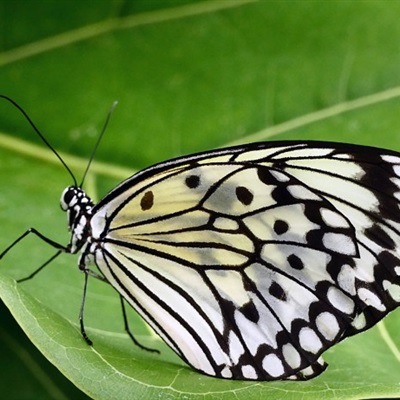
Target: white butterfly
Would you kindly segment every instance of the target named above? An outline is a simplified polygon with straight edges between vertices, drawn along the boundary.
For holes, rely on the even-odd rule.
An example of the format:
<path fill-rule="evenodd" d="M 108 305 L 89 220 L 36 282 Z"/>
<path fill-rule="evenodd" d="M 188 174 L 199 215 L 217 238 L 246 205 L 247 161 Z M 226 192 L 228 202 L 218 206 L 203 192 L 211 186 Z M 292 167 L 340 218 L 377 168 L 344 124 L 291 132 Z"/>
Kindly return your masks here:
<path fill-rule="evenodd" d="M 201 153 L 172 160 L 147 168 L 124 181 L 95 206 L 76 181 L 62 193 L 61 206 L 67 212 L 71 239 L 67 246 L 60 245 L 33 229 L 27 231 L 0 254 L 0 259 L 17 243 L 31 232 L 59 250 L 50 261 L 62 253 L 80 253 L 79 268 L 85 272 L 85 284 L 90 274 L 109 282 L 182 359 L 198 371 L 221 378 L 263 380 L 288 379 L 309 379 L 321 373 L 327 367 L 320 355 L 341 340 L 371 327 L 400 304 L 400 154 L 387 150 L 346 144 L 310 141 L 258 143 Z M 21 108 L 9 98 L 0 96 L 14 104 L 26 117 L 43 141 L 54 151 Z M 82 322 L 84 298 L 81 310 L 81 332 L 89 343 Z M 98 267 L 99 273 L 90 270 L 92 262 Z"/>

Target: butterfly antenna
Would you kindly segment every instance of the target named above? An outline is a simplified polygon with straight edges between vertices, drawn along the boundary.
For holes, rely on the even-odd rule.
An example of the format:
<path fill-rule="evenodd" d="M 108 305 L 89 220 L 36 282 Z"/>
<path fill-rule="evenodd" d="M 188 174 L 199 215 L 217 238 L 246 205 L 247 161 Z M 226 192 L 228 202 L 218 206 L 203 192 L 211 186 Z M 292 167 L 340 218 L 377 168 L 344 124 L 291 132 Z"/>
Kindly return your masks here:
<path fill-rule="evenodd" d="M 80 187 L 82 187 L 90 167 L 93 160 L 97 151 L 99 145 L 106 130 L 112 115 L 118 103 L 118 101 L 114 101 L 109 111 L 105 122 L 99 136 L 98 137 L 95 145 L 86 168 L 81 181 Z"/>
<path fill-rule="evenodd" d="M 0 95 L 0 99 L 1 97 L 9 102 L 19 110 L 25 118 L 36 133 L 50 150 L 52 151 L 71 176 L 75 186 L 77 186 L 77 183 L 75 178 L 72 172 L 68 166 L 57 152 L 47 140 L 39 130 L 28 115 L 20 105 L 10 98 L 4 95 Z"/>

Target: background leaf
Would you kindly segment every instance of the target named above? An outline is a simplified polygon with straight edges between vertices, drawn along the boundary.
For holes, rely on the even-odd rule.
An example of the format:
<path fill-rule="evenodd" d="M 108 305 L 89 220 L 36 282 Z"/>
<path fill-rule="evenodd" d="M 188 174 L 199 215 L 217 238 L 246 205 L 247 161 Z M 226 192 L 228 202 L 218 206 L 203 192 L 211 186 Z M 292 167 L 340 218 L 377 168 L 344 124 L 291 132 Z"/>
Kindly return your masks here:
<path fill-rule="evenodd" d="M 299 2 L 283 1 L 88 1 L 82 2 L 65 0 L 28 3 L 3 0 L 0 5 L 0 92 L 21 103 L 49 141 L 64 154 L 79 181 L 96 138 L 113 100 L 120 100 L 85 186 L 98 199 L 133 171 L 167 158 L 238 142 L 273 139 L 306 139 L 333 140 L 373 145 L 400 150 L 400 80 L 399 23 L 400 2 L 384 1 Z M 92 279 L 84 318 L 95 347 L 89 348 L 80 337 L 77 321 L 84 281 L 72 257 L 62 256 L 33 280 L 16 285 L 12 279 L 27 276 L 55 252 L 36 238 L 25 238 L 1 263 L 0 295 L 34 344 L 71 382 L 91 397 L 100 399 L 149 398 L 278 398 L 336 398 L 396 397 L 400 389 L 399 374 L 400 318 L 397 310 L 379 327 L 342 343 L 325 354 L 330 366 L 326 373 L 309 382 L 232 382 L 205 377 L 188 369 L 158 340 L 132 312 L 131 325 L 142 343 L 162 349 L 161 357 L 136 349 L 123 334 L 118 297 L 110 287 Z M 66 221 L 58 206 L 60 193 L 72 180 L 16 110 L 4 101 L 0 102 L 0 202 L 1 250 L 31 225 L 60 243 L 67 243 Z M 3 309 L 0 336 L 1 354 L 8 368 L 0 373 L 1 386 L 10 388 L 9 398 L 79 398 L 75 388 L 61 383 L 61 379 L 20 337 Z"/>

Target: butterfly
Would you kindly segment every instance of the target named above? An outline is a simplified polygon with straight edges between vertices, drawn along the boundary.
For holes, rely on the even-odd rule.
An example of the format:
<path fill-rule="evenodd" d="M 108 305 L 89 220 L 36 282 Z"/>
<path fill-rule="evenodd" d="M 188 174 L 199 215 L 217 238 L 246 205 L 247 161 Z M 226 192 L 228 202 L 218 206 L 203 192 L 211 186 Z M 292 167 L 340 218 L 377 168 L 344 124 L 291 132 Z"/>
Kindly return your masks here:
<path fill-rule="evenodd" d="M 371 147 L 329 142 L 305 141 L 256 143 L 204 152 L 169 160 L 142 170 L 121 183 L 95 205 L 77 182 L 65 189 L 61 197 L 61 207 L 67 214 L 71 239 L 67 246 L 61 246 L 34 230 L 25 233 L 1 254 L 0 258 L 17 242 L 32 232 L 61 252 L 81 254 L 77 265 L 85 274 L 85 288 L 88 276 L 94 275 L 112 285 L 119 294 L 188 365 L 205 374 L 220 378 L 253 380 L 310 379 L 320 374 L 327 366 L 321 356 L 326 350 L 348 337 L 369 329 L 400 304 L 400 153 Z M 87 338 L 81 317 L 81 332 Z M 94 264 L 99 272 L 91 269 Z"/>

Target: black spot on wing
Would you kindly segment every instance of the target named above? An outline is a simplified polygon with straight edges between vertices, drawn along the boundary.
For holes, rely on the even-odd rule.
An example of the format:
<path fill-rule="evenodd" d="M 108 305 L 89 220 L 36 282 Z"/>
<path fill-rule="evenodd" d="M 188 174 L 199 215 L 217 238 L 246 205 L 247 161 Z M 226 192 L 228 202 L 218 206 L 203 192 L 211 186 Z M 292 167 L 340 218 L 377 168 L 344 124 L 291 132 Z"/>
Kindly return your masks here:
<path fill-rule="evenodd" d="M 281 286 L 276 282 L 274 282 L 270 285 L 269 289 L 269 293 L 274 297 L 280 300 L 285 301 L 287 300 L 287 297 L 285 292 Z"/>
<path fill-rule="evenodd" d="M 302 270 L 304 267 L 303 261 L 296 255 L 294 254 L 292 254 L 287 257 L 287 260 L 290 266 L 294 269 L 298 270 Z"/>
<path fill-rule="evenodd" d="M 253 302 L 249 302 L 240 307 L 240 312 L 249 320 L 255 323 L 257 323 L 258 322 L 260 317 L 256 307 Z"/>
<path fill-rule="evenodd" d="M 281 235 L 287 232 L 289 228 L 289 226 L 287 222 L 282 220 L 276 220 L 273 227 L 275 233 L 279 235 Z"/>
<path fill-rule="evenodd" d="M 144 211 L 148 210 L 152 208 L 154 203 L 154 195 L 152 191 L 147 191 L 143 196 L 140 202 L 141 209 Z"/>
<path fill-rule="evenodd" d="M 200 184 L 200 176 L 196 175 L 191 175 L 187 177 L 186 176 L 185 182 L 186 186 L 191 189 L 197 188 Z"/>
<path fill-rule="evenodd" d="M 387 249 L 394 250 L 395 250 L 396 246 L 395 242 L 393 240 L 380 226 L 375 224 L 364 231 L 365 236 L 369 239 L 374 242 L 379 246 Z"/>
<path fill-rule="evenodd" d="M 254 196 L 246 187 L 242 186 L 238 186 L 237 188 L 236 186 L 236 196 L 239 201 L 243 204 L 247 206 L 250 205 L 253 200 Z"/>

